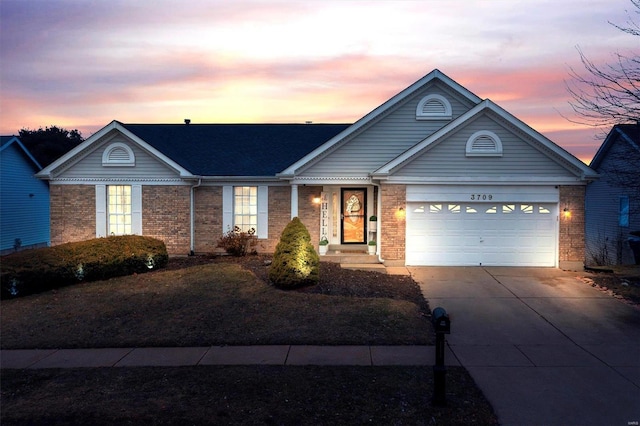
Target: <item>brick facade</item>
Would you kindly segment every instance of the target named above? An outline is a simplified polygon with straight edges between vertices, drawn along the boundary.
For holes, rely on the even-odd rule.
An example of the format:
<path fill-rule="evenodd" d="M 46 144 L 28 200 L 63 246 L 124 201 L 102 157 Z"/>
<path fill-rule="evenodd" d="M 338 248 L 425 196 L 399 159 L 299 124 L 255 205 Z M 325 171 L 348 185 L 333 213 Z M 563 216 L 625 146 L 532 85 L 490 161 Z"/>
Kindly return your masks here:
<path fill-rule="evenodd" d="M 406 241 L 406 185 L 381 185 L 381 196 L 382 216 L 377 219 L 381 221 L 381 239 L 379 242 L 382 257 L 387 265 L 400 264 L 404 265 Z"/>
<path fill-rule="evenodd" d="M 96 234 L 96 214 L 95 187 L 91 185 L 50 185 L 50 221 L 51 245 L 57 245 L 69 242 L 81 241 L 95 238 Z"/>
<path fill-rule="evenodd" d="M 187 255 L 190 251 L 190 186 L 142 186 L 142 225 L 143 235 L 163 240 L 170 255 Z"/>
<path fill-rule="evenodd" d="M 317 248 L 320 238 L 320 205 L 313 202 L 314 198 L 320 198 L 323 188 L 320 186 L 300 186 L 298 189 L 298 216 L 309 232 L 311 237 L 312 244 Z"/>
<path fill-rule="evenodd" d="M 220 238 L 223 234 L 222 213 L 222 186 L 210 187 L 201 186 L 194 189 L 195 217 L 194 235 L 195 233 L 194 250 L 197 253 L 212 253 L 222 250 L 217 248 L 217 244 Z"/>
<path fill-rule="evenodd" d="M 561 268 L 564 264 L 568 267 L 573 266 L 578 267 L 584 264 L 585 258 L 585 240 L 584 236 L 585 228 L 585 198 L 586 186 L 560 186 L 559 191 L 560 196 L 559 213 L 559 259 Z M 563 212 L 567 209 L 568 213 Z"/>

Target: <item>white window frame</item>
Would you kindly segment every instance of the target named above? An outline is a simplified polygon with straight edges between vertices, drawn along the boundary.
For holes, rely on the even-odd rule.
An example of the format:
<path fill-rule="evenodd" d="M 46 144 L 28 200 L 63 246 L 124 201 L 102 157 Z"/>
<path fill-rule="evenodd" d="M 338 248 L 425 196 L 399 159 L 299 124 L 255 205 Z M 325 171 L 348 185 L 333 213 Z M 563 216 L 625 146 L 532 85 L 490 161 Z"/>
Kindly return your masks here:
<path fill-rule="evenodd" d="M 256 236 L 260 239 L 268 239 L 268 186 L 252 185 L 242 185 L 232 186 L 223 186 L 223 220 L 222 233 L 224 234 L 235 227 L 234 214 L 234 188 L 237 187 L 250 186 L 257 187 L 257 221 Z"/>
<path fill-rule="evenodd" d="M 131 167 L 135 166 L 135 155 L 132 150 L 127 144 L 120 142 L 114 142 L 107 147 L 103 152 L 102 159 L 102 166 L 106 167 L 121 166 L 127 167 Z M 125 151 L 120 154 L 119 158 L 112 158 L 112 154 L 117 151 Z"/>
<path fill-rule="evenodd" d="M 109 236 L 108 197 L 108 185 L 95 185 L 96 197 L 96 238 Z M 131 186 L 131 234 L 138 235 L 142 235 L 142 185 L 130 184 L 123 183 L 115 186 Z"/>
<path fill-rule="evenodd" d="M 416 108 L 416 120 L 450 120 L 452 117 L 452 110 L 451 105 L 447 99 L 443 96 L 438 94 L 431 94 L 422 98 L 419 102 Z M 423 111 L 426 104 L 431 102 L 436 102 L 442 105 L 444 112 L 430 113 Z"/>
<path fill-rule="evenodd" d="M 466 144 L 466 156 L 469 157 L 477 156 L 482 157 L 501 157 L 503 153 L 502 143 L 499 137 L 493 132 L 486 130 L 482 130 L 476 132 L 469 137 Z M 474 146 L 475 142 L 480 138 L 489 139 L 493 142 L 493 147 L 489 149 L 485 148 L 478 148 Z"/>

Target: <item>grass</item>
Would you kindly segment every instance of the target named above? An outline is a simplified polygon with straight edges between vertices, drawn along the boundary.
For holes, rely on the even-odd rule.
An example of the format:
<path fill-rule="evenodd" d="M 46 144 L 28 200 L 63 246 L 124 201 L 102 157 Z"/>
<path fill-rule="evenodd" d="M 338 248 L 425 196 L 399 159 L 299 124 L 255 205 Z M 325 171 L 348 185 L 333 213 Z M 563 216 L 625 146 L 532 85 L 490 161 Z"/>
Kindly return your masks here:
<path fill-rule="evenodd" d="M 1 347 L 5 349 L 191 346 L 273 344 L 428 344 L 432 339 L 431 325 L 417 304 L 406 300 L 336 296 L 278 290 L 256 279 L 255 275 L 232 263 L 211 263 L 174 270 L 160 271 L 71 286 L 48 292 L 16 299 L 2 301 Z"/>
<path fill-rule="evenodd" d="M 422 425 L 433 424 L 498 424 L 491 408 L 463 368 L 450 368 L 447 373 L 447 407 L 432 407 L 431 400 L 433 386 L 432 369 L 425 367 L 297 367 L 252 366 L 238 367 L 129 368 L 13 371 L 2 371 L 2 425 L 45 424 L 68 425 L 75 424 L 108 425 L 112 424 L 161 425 L 205 424 L 228 425 L 309 425 L 332 424 Z"/>
<path fill-rule="evenodd" d="M 302 292 L 276 290 L 236 263 L 209 263 L 60 288 L 55 291 L 2 301 L 1 348 L 141 347 L 146 346 L 203 346 L 225 344 L 431 344 L 433 331 L 426 316 L 428 305 L 411 279 L 327 268 L 323 286 Z M 73 369 L 7 370 L 1 371 L 1 425 L 50 424 L 60 425 L 91 424 L 181 425 L 186 424 L 255 425 L 381 424 L 386 425 L 468 424 L 497 425 L 493 410 L 464 368 L 454 367 L 447 370 L 447 407 L 432 407 L 433 373 L 430 367 L 242 366 L 166 367 Z"/>

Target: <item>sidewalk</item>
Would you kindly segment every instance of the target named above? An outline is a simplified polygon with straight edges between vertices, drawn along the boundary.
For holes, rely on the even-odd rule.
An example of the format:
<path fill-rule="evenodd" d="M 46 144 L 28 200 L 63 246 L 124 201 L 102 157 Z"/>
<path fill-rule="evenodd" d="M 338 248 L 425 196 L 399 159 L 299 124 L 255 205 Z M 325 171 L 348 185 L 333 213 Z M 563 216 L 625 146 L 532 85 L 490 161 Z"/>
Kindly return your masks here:
<path fill-rule="evenodd" d="M 268 345 L 266 346 L 229 346 L 154 348 L 110 348 L 88 349 L 34 349 L 0 350 L 0 369 L 81 368 L 126 367 L 220 365 L 334 365 L 384 366 L 399 365 L 420 365 L 429 366 L 435 364 L 435 346 L 324 346 L 302 345 Z M 445 364 L 453 366 L 461 365 L 447 346 L 445 352 Z"/>

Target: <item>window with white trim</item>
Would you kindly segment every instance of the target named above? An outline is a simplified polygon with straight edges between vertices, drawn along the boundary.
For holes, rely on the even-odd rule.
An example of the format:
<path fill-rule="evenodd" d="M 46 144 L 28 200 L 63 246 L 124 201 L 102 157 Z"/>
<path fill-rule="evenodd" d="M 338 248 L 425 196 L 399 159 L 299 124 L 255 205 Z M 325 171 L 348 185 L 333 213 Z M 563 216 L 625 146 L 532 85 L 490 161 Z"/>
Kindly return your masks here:
<path fill-rule="evenodd" d="M 452 117 L 452 109 L 448 100 L 443 96 L 436 94 L 431 94 L 422 98 L 419 102 L 416 108 L 416 120 L 450 120 Z"/>
<path fill-rule="evenodd" d="M 233 223 L 234 227 L 238 227 L 241 231 L 246 232 L 250 231 L 252 229 L 256 232 L 258 224 L 258 187 L 254 186 L 244 186 L 240 187 L 234 187 L 234 210 Z"/>
<path fill-rule="evenodd" d="M 629 227 L 629 212 L 630 208 L 629 203 L 629 196 L 620 196 L 619 209 L 619 227 Z"/>
<path fill-rule="evenodd" d="M 100 184 L 95 186 L 96 218 L 96 238 L 104 237 L 112 235 L 123 235 L 127 234 L 138 235 L 142 235 L 142 185 L 137 184 L 121 185 L 108 185 Z"/>
<path fill-rule="evenodd" d="M 108 235 L 128 235 L 132 234 L 132 205 L 131 186 L 127 185 L 109 185 L 107 188 L 107 215 Z"/>
<path fill-rule="evenodd" d="M 466 147 L 466 156 L 485 156 L 502 157 L 502 143 L 499 137 L 494 132 L 484 130 L 476 132 L 467 140 Z"/>
<path fill-rule="evenodd" d="M 103 152 L 102 159 L 102 165 L 107 167 L 112 166 L 135 166 L 135 156 L 131 148 L 127 144 L 120 142 L 111 143 Z"/>

